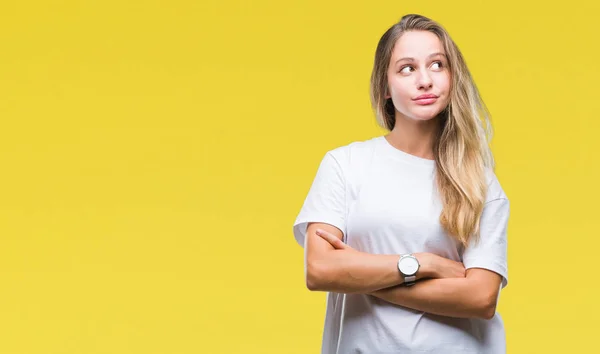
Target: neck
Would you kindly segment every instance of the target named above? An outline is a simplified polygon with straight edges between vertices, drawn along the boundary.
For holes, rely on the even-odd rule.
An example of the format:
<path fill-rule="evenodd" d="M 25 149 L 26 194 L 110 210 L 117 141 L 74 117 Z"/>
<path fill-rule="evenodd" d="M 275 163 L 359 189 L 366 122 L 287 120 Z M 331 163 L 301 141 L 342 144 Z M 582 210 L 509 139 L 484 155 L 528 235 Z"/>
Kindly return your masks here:
<path fill-rule="evenodd" d="M 392 146 L 409 154 L 419 157 L 434 160 L 433 148 L 438 129 L 438 117 L 425 121 L 420 121 L 404 117 L 396 113 L 396 119 L 394 129 L 385 137 Z"/>

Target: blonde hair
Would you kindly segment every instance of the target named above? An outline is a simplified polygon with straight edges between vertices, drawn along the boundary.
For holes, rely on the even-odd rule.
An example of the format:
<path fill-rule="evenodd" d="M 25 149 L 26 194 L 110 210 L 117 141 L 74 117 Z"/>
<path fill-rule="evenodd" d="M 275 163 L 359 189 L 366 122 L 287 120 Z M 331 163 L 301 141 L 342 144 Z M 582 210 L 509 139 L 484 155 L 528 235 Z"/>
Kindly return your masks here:
<path fill-rule="evenodd" d="M 410 14 L 405 16 L 384 33 L 379 42 L 376 51 L 370 85 L 370 99 L 379 125 L 391 131 L 395 124 L 395 110 L 392 100 L 385 98 L 388 84 L 387 72 L 394 46 L 403 33 L 410 31 L 428 31 L 434 33 L 442 42 L 448 61 L 451 78 L 451 88 L 449 104 L 436 118 L 440 124 L 433 148 L 436 167 L 436 183 L 442 204 L 440 223 L 447 232 L 466 247 L 472 237 L 479 239 L 479 222 L 485 202 L 487 189 L 486 169 L 494 167 L 494 160 L 489 145 L 492 133 L 489 113 L 481 97 L 460 51 L 445 29 L 438 23 L 422 15 Z"/>

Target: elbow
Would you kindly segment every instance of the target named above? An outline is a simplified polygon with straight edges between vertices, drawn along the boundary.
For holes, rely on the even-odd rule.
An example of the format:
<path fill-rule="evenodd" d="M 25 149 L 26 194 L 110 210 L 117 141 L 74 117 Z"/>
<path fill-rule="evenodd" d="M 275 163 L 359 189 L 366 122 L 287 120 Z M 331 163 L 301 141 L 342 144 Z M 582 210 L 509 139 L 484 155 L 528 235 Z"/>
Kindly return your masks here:
<path fill-rule="evenodd" d="M 486 294 L 481 297 L 481 301 L 479 301 L 478 311 L 478 317 L 486 320 L 490 320 L 494 317 L 496 313 L 497 299 L 497 295 L 495 292 L 490 294 Z"/>
<path fill-rule="evenodd" d="M 318 261 L 308 261 L 306 267 L 306 285 L 308 290 L 313 291 L 326 291 L 326 287 L 325 284 L 328 284 L 327 277 L 328 271 L 327 273 L 326 267 L 323 263 Z"/>
<path fill-rule="evenodd" d="M 485 319 L 486 320 L 490 320 L 495 316 L 496 312 L 496 306 L 494 305 L 490 305 L 488 306 L 487 306 L 482 309 L 481 318 Z"/>
<path fill-rule="evenodd" d="M 306 286 L 308 290 L 313 291 L 318 291 L 319 289 L 319 284 L 318 279 L 314 273 L 314 271 L 312 272 L 307 269 L 306 276 Z"/>

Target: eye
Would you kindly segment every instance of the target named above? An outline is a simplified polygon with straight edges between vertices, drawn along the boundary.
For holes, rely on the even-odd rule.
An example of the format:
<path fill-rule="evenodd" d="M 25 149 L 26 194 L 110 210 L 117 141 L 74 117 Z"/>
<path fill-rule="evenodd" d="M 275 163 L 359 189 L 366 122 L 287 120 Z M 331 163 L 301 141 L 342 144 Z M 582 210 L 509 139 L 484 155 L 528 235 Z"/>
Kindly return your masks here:
<path fill-rule="evenodd" d="M 434 68 L 435 69 L 441 69 L 443 66 L 441 61 L 437 61 L 432 64 L 432 65 Z"/>
<path fill-rule="evenodd" d="M 400 73 L 407 74 L 413 71 L 415 69 L 411 66 L 405 66 L 400 69 Z"/>

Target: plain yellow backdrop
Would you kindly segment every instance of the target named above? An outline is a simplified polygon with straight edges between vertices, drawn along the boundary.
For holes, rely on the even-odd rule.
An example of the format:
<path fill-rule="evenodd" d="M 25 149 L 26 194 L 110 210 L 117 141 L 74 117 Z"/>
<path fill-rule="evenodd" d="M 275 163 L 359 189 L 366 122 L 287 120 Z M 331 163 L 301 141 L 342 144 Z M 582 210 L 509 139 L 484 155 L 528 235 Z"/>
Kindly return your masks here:
<path fill-rule="evenodd" d="M 303 249 L 292 239 L 292 225 L 324 153 L 332 148 L 386 133 L 377 127 L 368 100 L 368 83 L 375 47 L 382 33 L 405 13 L 416 12 L 442 22 L 459 45 L 492 114 L 496 134 L 493 141 L 498 176 L 512 204 L 509 231 L 509 286 L 503 291 L 499 311 L 505 320 L 509 353 L 597 353 L 598 347 L 600 290 L 597 282 L 599 173 L 598 102 L 599 69 L 597 32 L 598 2 L 576 0 L 568 2 L 396 1 L 77 1 L 4 1 L 0 6 L 0 354 L 146 353 L 318 353 L 326 301 L 324 293 L 310 293 L 303 284 Z"/>

